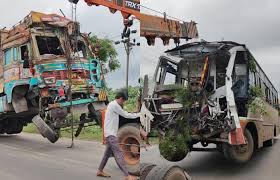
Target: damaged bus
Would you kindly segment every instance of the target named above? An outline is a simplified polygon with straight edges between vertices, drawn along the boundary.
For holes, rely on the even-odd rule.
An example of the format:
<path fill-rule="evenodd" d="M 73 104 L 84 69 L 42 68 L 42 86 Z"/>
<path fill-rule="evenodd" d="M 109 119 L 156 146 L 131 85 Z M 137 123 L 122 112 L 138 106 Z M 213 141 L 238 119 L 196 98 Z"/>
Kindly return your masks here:
<path fill-rule="evenodd" d="M 95 121 L 101 123 L 101 110 L 106 108 L 105 104 L 107 100 L 106 94 L 104 90 L 104 80 L 102 72 L 102 66 L 95 54 L 96 49 L 91 43 L 87 34 L 80 33 L 79 28 L 79 23 L 71 21 L 64 17 L 54 14 L 45 14 L 37 12 L 32 12 L 16 25 L 9 30 L 1 29 L 1 52 L 2 56 L 1 60 L 0 81 L 0 133 L 15 134 L 20 133 L 25 125 L 33 121 L 42 135 L 53 143 L 57 141 L 59 137 L 59 129 L 68 127 L 72 124 L 66 117 L 71 106 L 74 111 L 78 109 L 80 114 L 80 121 L 75 125 L 82 125 L 87 122 Z"/>
<path fill-rule="evenodd" d="M 225 41 L 223 42 L 196 42 L 183 45 L 167 51 L 160 58 L 153 77 L 150 81 L 145 75 L 142 97 L 143 102 L 142 107 L 142 124 L 148 133 L 152 131 L 157 131 L 160 139 L 160 144 L 159 144 L 161 155 L 169 161 L 180 161 L 191 151 L 204 151 L 217 150 L 223 153 L 226 158 L 234 162 L 243 163 L 249 161 L 256 148 L 273 145 L 273 138 L 279 135 L 280 129 L 279 119 L 278 92 L 245 45 Z M 176 137 L 171 137 L 171 143 L 178 140 L 176 138 L 187 132 L 190 138 L 179 142 L 185 143 L 188 150 L 179 152 L 174 156 L 177 147 L 161 149 L 161 144 L 168 135 L 171 130 Z M 178 92 L 183 90 L 188 93 L 178 98 Z M 189 128 L 183 130 L 180 123 L 182 123 Z M 215 148 L 210 148 L 208 144 L 216 144 Z"/>

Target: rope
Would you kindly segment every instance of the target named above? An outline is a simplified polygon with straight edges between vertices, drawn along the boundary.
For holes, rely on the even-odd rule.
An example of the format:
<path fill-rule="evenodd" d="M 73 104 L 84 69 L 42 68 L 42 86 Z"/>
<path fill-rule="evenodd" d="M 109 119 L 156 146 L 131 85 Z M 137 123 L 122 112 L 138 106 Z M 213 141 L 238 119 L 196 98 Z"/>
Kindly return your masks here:
<path fill-rule="evenodd" d="M 71 145 L 67 148 L 73 148 L 74 146 L 74 117 L 73 110 L 72 93 L 72 70 L 71 55 L 71 51 L 68 52 L 68 58 L 67 63 L 68 69 L 67 67 L 68 71 L 69 85 L 68 94 L 69 92 L 68 96 L 70 101 L 70 105 L 71 121 Z M 73 22 L 74 10 L 74 6 L 72 3 L 72 20 Z M 69 40 L 70 40 L 68 35 L 68 39 L 67 37 L 66 41 Z M 70 41 L 69 43 L 69 49 L 71 46 Z M 74 52 L 76 49 L 77 48 L 74 48 Z M 76 13 L 76 10 L 75 11 Z M 76 20 L 76 17 L 75 18 Z"/>

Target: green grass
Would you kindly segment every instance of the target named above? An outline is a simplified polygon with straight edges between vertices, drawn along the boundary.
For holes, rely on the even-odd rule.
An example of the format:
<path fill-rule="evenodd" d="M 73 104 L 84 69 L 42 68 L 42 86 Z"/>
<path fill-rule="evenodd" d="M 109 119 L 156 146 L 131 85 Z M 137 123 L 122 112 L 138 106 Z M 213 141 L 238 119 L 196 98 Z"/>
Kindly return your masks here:
<path fill-rule="evenodd" d="M 98 126 L 94 125 L 96 126 L 85 127 L 80 134 L 76 139 L 87 140 L 102 141 L 102 129 Z M 31 123 L 27 125 L 29 126 L 24 127 L 23 132 L 29 133 L 38 134 L 38 132 L 34 124 L 32 123 Z M 67 138 L 71 138 L 71 130 L 70 128 L 66 128 L 61 130 L 61 137 Z M 75 128 L 74 131 L 74 135 L 76 131 L 76 129 Z"/>
<path fill-rule="evenodd" d="M 30 133 L 32 133 L 37 134 L 38 132 L 34 124 L 32 123 L 30 123 L 30 125 L 29 123 L 27 127 L 26 125 L 23 129 L 23 132 Z"/>

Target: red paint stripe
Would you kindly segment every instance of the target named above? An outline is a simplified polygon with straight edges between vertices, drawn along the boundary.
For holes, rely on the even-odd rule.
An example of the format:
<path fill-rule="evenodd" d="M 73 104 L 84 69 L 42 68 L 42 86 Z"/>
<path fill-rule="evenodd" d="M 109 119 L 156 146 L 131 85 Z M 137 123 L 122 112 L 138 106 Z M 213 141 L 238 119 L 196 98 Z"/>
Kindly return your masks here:
<path fill-rule="evenodd" d="M 238 128 L 234 131 L 230 132 L 230 144 L 235 145 L 237 145 L 246 144 L 242 128 Z"/>

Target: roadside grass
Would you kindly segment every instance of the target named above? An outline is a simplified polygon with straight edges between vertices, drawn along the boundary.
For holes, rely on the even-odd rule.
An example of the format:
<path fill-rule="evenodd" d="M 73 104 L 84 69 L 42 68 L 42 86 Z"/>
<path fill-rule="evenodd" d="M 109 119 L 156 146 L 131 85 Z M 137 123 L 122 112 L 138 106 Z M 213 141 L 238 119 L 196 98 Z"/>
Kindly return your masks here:
<path fill-rule="evenodd" d="M 99 126 L 95 125 L 94 126 L 84 127 L 80 134 L 76 139 L 87 140 L 92 140 L 102 142 L 102 130 Z M 36 127 L 33 123 L 31 123 L 27 125 L 29 126 L 25 126 L 23 130 L 23 132 L 37 134 L 39 134 Z M 64 128 L 66 129 L 62 129 L 60 133 L 60 136 L 66 138 L 70 138 L 72 137 L 71 130 L 70 128 Z M 74 135 L 76 131 L 76 127 L 74 130 Z"/>
<path fill-rule="evenodd" d="M 157 137 L 149 137 L 149 141 L 150 145 L 158 145 L 159 143 L 159 138 Z"/>

